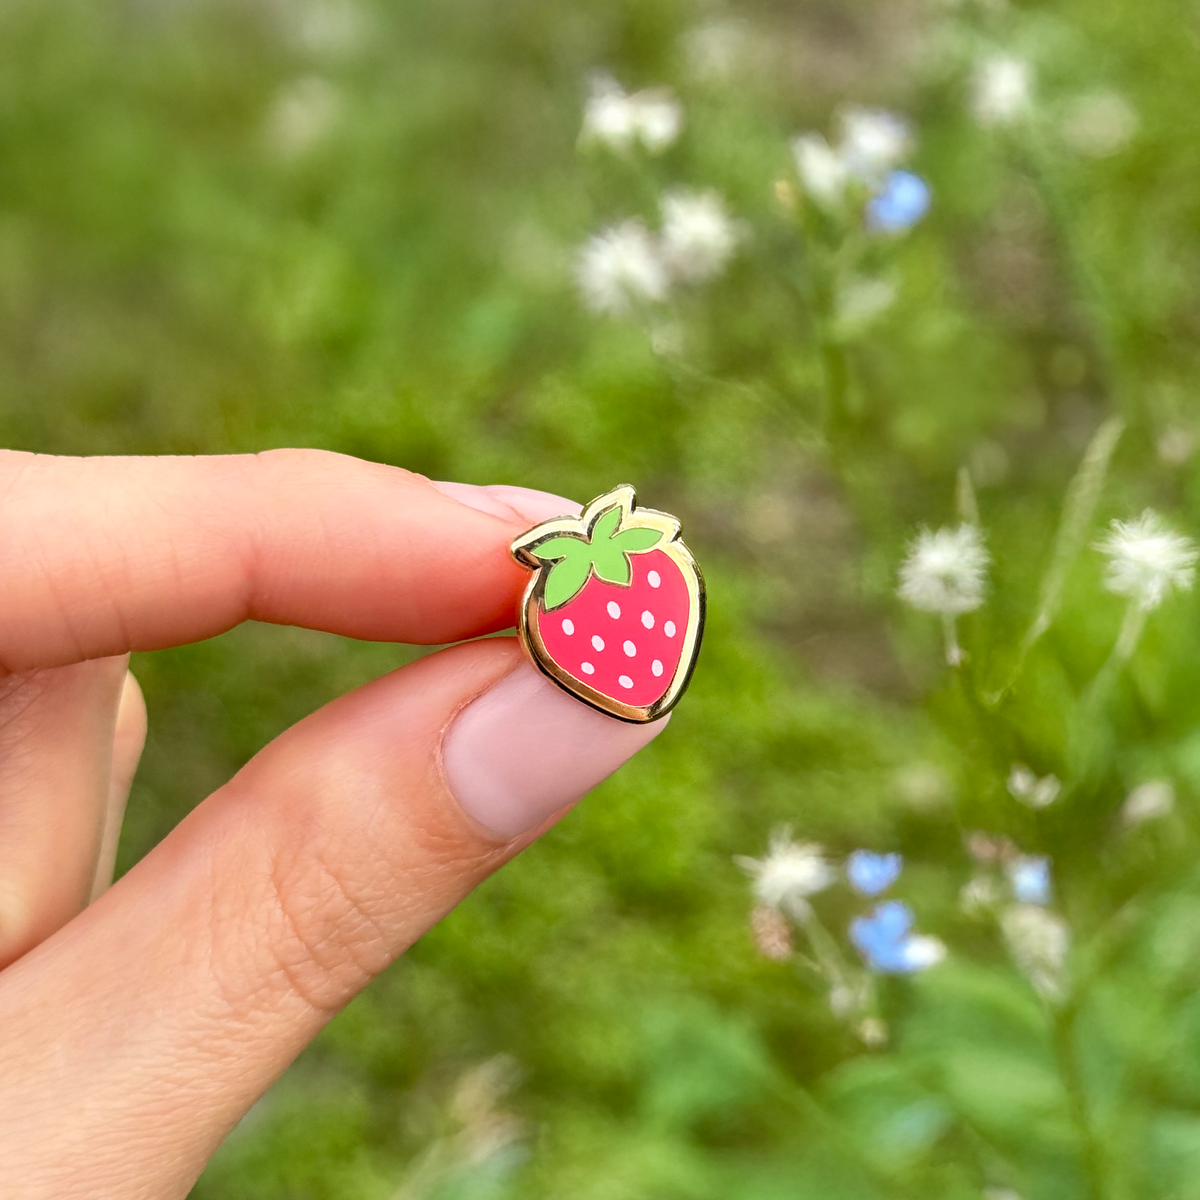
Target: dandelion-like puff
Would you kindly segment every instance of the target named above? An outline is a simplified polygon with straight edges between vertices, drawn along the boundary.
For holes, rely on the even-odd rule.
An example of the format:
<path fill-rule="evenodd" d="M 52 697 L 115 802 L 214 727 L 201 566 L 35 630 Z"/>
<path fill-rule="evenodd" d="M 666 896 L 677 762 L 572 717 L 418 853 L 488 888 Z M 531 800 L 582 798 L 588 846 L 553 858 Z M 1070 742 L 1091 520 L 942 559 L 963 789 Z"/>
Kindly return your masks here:
<path fill-rule="evenodd" d="M 1127 522 L 1116 520 L 1111 522 L 1107 536 L 1095 545 L 1108 559 L 1105 586 L 1113 593 L 1127 597 L 1142 610 L 1149 611 L 1158 607 L 1172 590 L 1187 591 L 1193 586 L 1197 561 L 1200 554 L 1194 541 L 1171 530 L 1155 510 L 1147 509 L 1137 519 Z"/>
<path fill-rule="evenodd" d="M 632 219 L 602 231 L 588 240 L 579 251 L 576 267 L 576 280 L 585 304 L 594 312 L 616 316 L 624 315 L 648 302 L 662 302 L 669 294 L 670 278 L 655 239 L 640 220 Z"/>
<path fill-rule="evenodd" d="M 837 879 L 837 871 L 825 858 L 823 848 L 815 844 L 793 841 L 789 827 L 783 827 L 772 833 L 767 854 L 762 860 L 738 855 L 734 860 L 751 878 L 755 896 L 759 903 L 786 911 L 798 919 L 804 919 L 808 911 L 807 898 L 825 889 Z"/>
<path fill-rule="evenodd" d="M 956 666 L 962 662 L 962 652 L 958 644 L 955 623 L 957 617 L 981 607 L 986 592 L 987 570 L 990 560 L 979 529 L 972 524 L 962 524 L 956 528 L 922 529 L 911 545 L 899 571 L 898 596 L 915 609 L 941 615 L 944 623 L 947 662 Z"/>
<path fill-rule="evenodd" d="M 730 216 L 721 195 L 711 190 L 701 192 L 684 189 L 676 189 L 666 193 L 661 200 L 662 215 L 661 254 L 667 269 L 678 279 L 687 283 L 697 283 L 712 278 L 721 272 L 736 250 L 744 235 L 743 225 Z"/>

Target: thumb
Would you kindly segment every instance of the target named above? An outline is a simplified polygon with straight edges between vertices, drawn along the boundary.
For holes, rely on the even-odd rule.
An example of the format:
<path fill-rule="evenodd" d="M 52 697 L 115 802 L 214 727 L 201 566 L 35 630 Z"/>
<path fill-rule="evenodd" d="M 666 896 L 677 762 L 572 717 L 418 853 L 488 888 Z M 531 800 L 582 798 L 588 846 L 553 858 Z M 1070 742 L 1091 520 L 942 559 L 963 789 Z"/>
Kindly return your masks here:
<path fill-rule="evenodd" d="M 225 1133 L 336 1011 L 485 877 L 550 826 L 560 812 L 654 736 L 663 724 L 632 726 L 589 710 L 540 677 L 511 639 L 487 639 L 434 654 L 335 701 L 280 736 L 84 913 L 0 976 L 0 1022 L 6 1046 L 0 1064 L 0 1194 L 27 1197 L 184 1197 Z"/>

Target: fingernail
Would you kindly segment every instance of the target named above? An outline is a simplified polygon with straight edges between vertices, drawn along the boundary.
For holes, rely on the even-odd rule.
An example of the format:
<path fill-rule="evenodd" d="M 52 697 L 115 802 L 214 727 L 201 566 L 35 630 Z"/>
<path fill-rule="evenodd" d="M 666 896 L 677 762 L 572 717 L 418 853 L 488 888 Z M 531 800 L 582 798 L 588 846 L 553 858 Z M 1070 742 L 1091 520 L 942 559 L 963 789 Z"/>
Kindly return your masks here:
<path fill-rule="evenodd" d="M 581 511 L 581 506 L 575 502 L 552 493 L 509 485 L 492 485 L 484 486 L 445 481 L 431 481 L 438 490 L 463 504 L 489 514 L 509 519 L 515 515 L 533 524 L 559 516 L 576 515 Z"/>
<path fill-rule="evenodd" d="M 465 813 L 502 838 L 512 838 L 538 825 L 549 816 L 582 797 L 657 735 L 670 718 L 638 725 L 619 721 L 592 709 L 566 694 L 525 661 L 466 707 L 453 722 L 443 746 L 443 764 L 448 784 Z"/>

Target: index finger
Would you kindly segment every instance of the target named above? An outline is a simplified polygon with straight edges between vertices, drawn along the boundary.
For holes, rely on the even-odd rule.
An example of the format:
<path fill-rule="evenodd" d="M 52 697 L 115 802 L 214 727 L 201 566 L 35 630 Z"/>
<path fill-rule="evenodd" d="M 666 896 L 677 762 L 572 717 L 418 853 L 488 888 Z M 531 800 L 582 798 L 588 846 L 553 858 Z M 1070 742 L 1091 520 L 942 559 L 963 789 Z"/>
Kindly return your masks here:
<path fill-rule="evenodd" d="M 490 513 L 468 506 L 411 472 L 322 451 L 284 450 L 257 455 L 145 458 L 62 458 L 0 450 L 0 669 L 12 672 L 185 643 L 213 636 L 249 619 L 320 629 L 361 639 L 440 644 L 506 627 L 512 622 L 524 574 L 507 553 L 508 542 L 530 522 L 504 503 L 492 503 Z"/>

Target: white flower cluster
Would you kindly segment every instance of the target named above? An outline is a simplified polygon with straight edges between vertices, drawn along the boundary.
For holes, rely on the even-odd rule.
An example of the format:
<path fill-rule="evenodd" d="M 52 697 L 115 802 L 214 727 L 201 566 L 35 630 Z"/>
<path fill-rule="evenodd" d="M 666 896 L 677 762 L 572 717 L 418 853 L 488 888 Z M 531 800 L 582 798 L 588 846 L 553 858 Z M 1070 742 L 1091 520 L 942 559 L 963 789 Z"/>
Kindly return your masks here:
<path fill-rule="evenodd" d="M 888 111 L 850 107 L 839 113 L 839 138 L 832 144 L 820 133 L 810 132 L 799 135 L 792 143 L 793 156 L 802 188 L 816 203 L 831 209 L 841 205 L 852 182 L 874 188 L 912 152 L 913 139 L 910 127 L 902 117 Z"/>
<path fill-rule="evenodd" d="M 616 80 L 606 73 L 597 73 L 590 81 L 590 94 L 585 107 L 580 139 L 582 143 L 597 143 L 620 153 L 629 153 L 637 145 L 652 154 L 661 154 L 677 140 L 682 130 L 684 117 L 682 105 L 669 88 L 654 88 L 628 94 Z"/>
<path fill-rule="evenodd" d="M 1022 763 L 1014 763 L 1010 770 L 1007 781 L 1007 789 L 1011 795 L 1021 803 L 1035 810 L 1047 807 L 1057 799 L 1061 790 L 1061 781 L 1053 773 L 1039 778 L 1029 767 Z"/>
<path fill-rule="evenodd" d="M 745 225 L 731 215 L 722 197 L 715 191 L 677 188 L 666 191 L 660 199 L 660 230 L 652 231 L 641 218 L 632 218 L 606 228 L 588 239 L 578 251 L 575 270 L 576 282 L 585 305 L 594 312 L 618 317 L 667 301 L 676 286 L 701 284 L 721 273 L 745 236 Z M 676 140 L 683 127 L 683 108 L 670 90 L 661 87 L 628 94 L 609 75 L 593 76 L 580 137 L 581 143 L 597 142 L 623 154 L 638 145 L 651 153 L 660 153 Z"/>
<path fill-rule="evenodd" d="M 662 229 L 656 234 L 636 217 L 605 229 L 587 240 L 578 253 L 575 276 L 584 302 L 593 312 L 619 316 L 667 299 L 675 285 L 700 284 L 720 274 L 744 237 L 743 225 L 730 215 L 719 193 L 676 188 L 664 194 L 661 201 Z"/>

